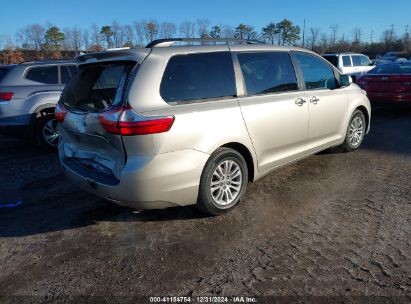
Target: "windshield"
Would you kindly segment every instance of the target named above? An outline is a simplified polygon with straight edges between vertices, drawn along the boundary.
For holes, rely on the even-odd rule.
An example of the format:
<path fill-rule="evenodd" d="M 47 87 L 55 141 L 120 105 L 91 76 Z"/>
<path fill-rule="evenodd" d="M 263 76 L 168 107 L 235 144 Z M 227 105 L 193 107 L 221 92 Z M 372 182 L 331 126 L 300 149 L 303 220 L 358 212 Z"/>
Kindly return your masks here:
<path fill-rule="evenodd" d="M 62 96 L 61 101 L 65 107 L 78 109 L 86 111 L 100 111 L 109 108 L 113 105 L 121 103 L 122 99 L 123 90 L 131 70 L 135 66 L 135 62 L 111 62 L 107 63 L 97 63 L 79 66 L 79 71 L 72 79 L 67 86 Z"/>

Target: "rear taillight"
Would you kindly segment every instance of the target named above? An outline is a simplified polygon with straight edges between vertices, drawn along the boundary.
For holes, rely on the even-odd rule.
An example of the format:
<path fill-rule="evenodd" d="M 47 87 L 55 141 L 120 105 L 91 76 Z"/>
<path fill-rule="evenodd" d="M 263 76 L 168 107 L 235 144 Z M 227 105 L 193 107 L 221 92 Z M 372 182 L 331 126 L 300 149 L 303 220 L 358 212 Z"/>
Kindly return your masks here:
<path fill-rule="evenodd" d="M 55 110 L 55 118 L 57 122 L 62 123 L 64 120 L 68 112 L 60 103 L 57 103 Z"/>
<path fill-rule="evenodd" d="M 12 98 L 14 94 L 13 92 L 0 92 L 0 101 L 10 101 Z"/>
<path fill-rule="evenodd" d="M 172 126 L 175 119 L 173 116 L 161 117 L 143 117 L 138 115 L 130 106 L 127 106 L 105 112 L 99 115 L 99 120 L 101 124 L 107 132 L 126 136 L 137 135 L 143 135 L 167 132 Z"/>

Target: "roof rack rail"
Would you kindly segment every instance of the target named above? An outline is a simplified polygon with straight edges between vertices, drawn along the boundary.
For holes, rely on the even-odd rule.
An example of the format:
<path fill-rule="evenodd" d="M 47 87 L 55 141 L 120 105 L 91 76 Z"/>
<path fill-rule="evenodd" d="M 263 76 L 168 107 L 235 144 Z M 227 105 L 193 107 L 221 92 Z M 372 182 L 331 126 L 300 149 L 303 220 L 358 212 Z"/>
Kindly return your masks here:
<path fill-rule="evenodd" d="M 146 48 L 150 48 L 158 46 L 160 47 L 163 46 L 169 46 L 175 43 L 180 42 L 184 42 L 191 43 L 195 42 L 202 43 L 217 42 L 229 44 L 227 43 L 232 43 L 255 44 L 265 44 L 265 42 L 256 40 L 252 40 L 235 38 L 166 38 L 164 39 L 160 39 L 154 40 L 147 45 L 146 44 Z"/>
<path fill-rule="evenodd" d="M 60 58 L 58 59 L 52 59 L 34 60 L 29 60 L 18 63 L 21 64 L 32 64 L 30 63 L 37 64 L 44 64 L 60 62 L 67 62 L 74 61 L 74 59 L 70 59 Z"/>
<path fill-rule="evenodd" d="M 124 50 L 131 49 L 131 47 L 117 47 L 113 48 L 109 48 L 104 51 L 113 51 Z"/>

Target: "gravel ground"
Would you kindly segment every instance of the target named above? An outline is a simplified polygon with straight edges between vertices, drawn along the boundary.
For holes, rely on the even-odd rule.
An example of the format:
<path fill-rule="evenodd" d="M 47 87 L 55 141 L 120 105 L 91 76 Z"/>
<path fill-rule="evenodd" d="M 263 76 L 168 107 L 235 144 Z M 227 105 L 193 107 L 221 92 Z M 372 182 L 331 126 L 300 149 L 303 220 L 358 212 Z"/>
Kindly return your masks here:
<path fill-rule="evenodd" d="M 368 299 L 372 304 L 378 300 L 403 303 L 411 300 L 411 110 L 380 110 L 373 114 L 372 128 L 361 149 L 353 153 L 321 153 L 278 170 L 261 180 L 249 185 L 245 199 L 241 205 L 230 213 L 219 217 L 207 217 L 191 207 L 133 213 L 129 209 L 112 204 L 87 193 L 71 183 L 64 177 L 59 167 L 57 156 L 23 141 L 0 138 L 0 203 L 23 201 L 18 207 L 0 209 L 0 302 L 15 302 L 39 299 L 46 302 L 77 296 L 104 296 L 98 299 L 125 299 L 129 296 L 149 295 L 200 296 L 253 296 L 270 295 L 300 299 L 337 299 L 344 297 L 362 302 Z"/>

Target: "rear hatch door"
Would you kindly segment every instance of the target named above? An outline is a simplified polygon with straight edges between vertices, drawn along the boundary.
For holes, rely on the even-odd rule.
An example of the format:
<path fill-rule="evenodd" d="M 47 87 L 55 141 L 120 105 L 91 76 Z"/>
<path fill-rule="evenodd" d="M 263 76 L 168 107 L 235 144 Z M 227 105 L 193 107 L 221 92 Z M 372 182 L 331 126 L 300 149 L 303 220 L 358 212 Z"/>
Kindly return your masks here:
<path fill-rule="evenodd" d="M 119 182 L 121 169 L 125 166 L 126 157 L 121 136 L 107 132 L 100 122 L 100 114 L 109 111 L 116 115 L 115 109 L 121 107 L 124 103 L 125 89 L 131 74 L 138 66 L 138 62 L 128 61 L 105 61 L 81 65 L 78 72 L 72 79 L 62 94 L 60 105 L 68 111 L 60 128 L 62 135 L 62 142 L 59 148 L 63 161 L 71 162 L 72 165 L 80 166 L 100 176 L 102 181 L 107 184 L 115 184 Z"/>

